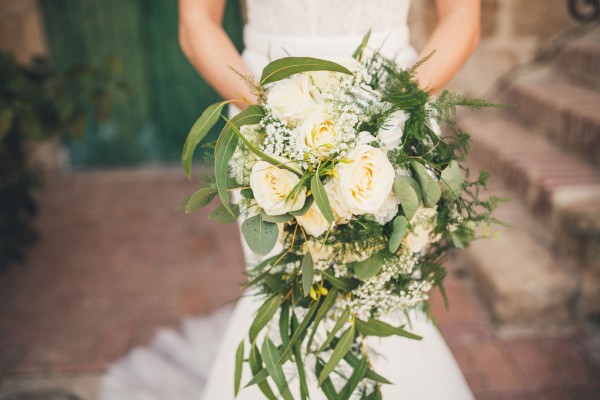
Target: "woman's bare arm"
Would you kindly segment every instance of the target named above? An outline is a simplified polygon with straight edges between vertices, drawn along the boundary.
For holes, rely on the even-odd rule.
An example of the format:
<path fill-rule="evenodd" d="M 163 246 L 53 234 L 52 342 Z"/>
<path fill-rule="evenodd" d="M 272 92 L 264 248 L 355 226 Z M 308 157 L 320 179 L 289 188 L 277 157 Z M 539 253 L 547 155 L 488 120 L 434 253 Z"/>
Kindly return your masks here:
<path fill-rule="evenodd" d="M 233 100 L 238 107 L 243 109 L 248 105 L 248 101 L 255 102 L 255 97 L 243 81 L 231 68 L 246 76 L 250 74 L 239 53 L 222 27 L 222 22 L 226 0 L 179 0 L 179 39 L 182 50 L 191 63 L 204 78 L 224 99 Z"/>
<path fill-rule="evenodd" d="M 420 54 L 422 58 L 434 53 L 428 61 L 421 65 L 417 71 L 417 77 L 422 87 L 436 93 L 446 85 L 464 63 L 473 51 L 478 43 L 480 35 L 480 0 L 436 0 L 438 24 L 427 44 Z"/>

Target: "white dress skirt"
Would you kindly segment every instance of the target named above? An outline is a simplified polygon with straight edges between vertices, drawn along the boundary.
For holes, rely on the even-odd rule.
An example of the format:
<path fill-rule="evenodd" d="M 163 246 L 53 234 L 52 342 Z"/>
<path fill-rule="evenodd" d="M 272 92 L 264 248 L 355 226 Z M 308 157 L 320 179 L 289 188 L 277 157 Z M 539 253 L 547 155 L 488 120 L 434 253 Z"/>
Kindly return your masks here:
<path fill-rule="evenodd" d="M 351 55 L 368 29 L 374 28 L 368 45 L 371 51 L 378 50 L 386 56 L 395 58 L 399 65 L 408 67 L 416 61 L 417 55 L 409 42 L 409 32 L 406 22 L 409 2 L 405 0 L 349 0 L 343 1 L 323 0 L 247 0 L 248 22 L 243 33 L 246 46 L 243 58 L 254 75 L 259 76 L 268 61 L 289 55 L 331 58 Z M 379 356 L 374 359 L 374 370 L 391 381 L 394 385 L 382 385 L 383 400 L 471 400 L 473 396 L 453 356 L 436 327 L 423 315 L 414 315 L 412 319 L 412 331 L 424 337 L 421 342 L 397 337 L 371 338 L 369 344 Z M 234 400 L 233 387 L 235 356 L 237 345 L 247 334 L 261 300 L 252 296 L 243 296 L 235 308 L 212 367 L 202 400 Z M 237 400 L 259 400 L 265 398 L 256 385 L 240 390 Z M 260 261 L 243 242 L 247 265 L 255 265 Z M 326 399 L 313 381 L 309 382 L 311 399 Z M 252 378 L 251 371 L 245 362 L 241 386 Z M 294 393 L 298 393 L 297 383 L 293 379 L 290 385 Z"/>

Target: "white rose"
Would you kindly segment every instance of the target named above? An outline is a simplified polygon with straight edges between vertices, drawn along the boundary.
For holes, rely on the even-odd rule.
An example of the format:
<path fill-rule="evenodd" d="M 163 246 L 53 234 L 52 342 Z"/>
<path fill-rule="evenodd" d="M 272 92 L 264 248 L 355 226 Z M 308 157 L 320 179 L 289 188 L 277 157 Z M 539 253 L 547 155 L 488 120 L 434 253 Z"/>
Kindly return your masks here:
<path fill-rule="evenodd" d="M 351 162 L 341 163 L 336 167 L 339 180 L 339 189 L 340 199 L 353 215 L 373 214 L 378 211 L 386 200 L 392 189 L 395 173 L 394 169 L 383 150 L 367 145 L 361 145 L 350 151 L 346 157 Z"/>
<path fill-rule="evenodd" d="M 404 239 L 404 246 L 412 253 L 419 253 L 425 249 L 433 240 L 431 235 L 436 225 L 437 210 L 433 208 L 427 208 L 421 207 L 416 212 L 410 222 L 410 225 L 415 228 L 408 233 Z"/>
<path fill-rule="evenodd" d="M 394 193 L 390 192 L 385 201 L 379 210 L 373 214 L 375 218 L 379 224 L 384 225 L 393 219 L 397 215 L 398 209 L 398 202 L 396 197 Z"/>
<path fill-rule="evenodd" d="M 397 110 L 388 116 L 388 117 L 379 130 L 377 136 L 381 144 L 388 150 L 396 149 L 401 144 L 405 124 L 409 117 L 407 113 L 401 110 Z"/>
<path fill-rule="evenodd" d="M 331 86 L 335 87 L 339 87 L 344 74 L 331 71 L 313 71 L 309 73 L 314 85 L 321 91 L 326 89 Z M 332 57 L 326 59 L 343 66 L 352 72 L 356 70 L 360 67 L 360 63 L 352 57 Z"/>
<path fill-rule="evenodd" d="M 311 206 L 303 216 L 297 216 L 296 220 L 301 227 L 310 235 L 317 237 L 323 234 L 329 229 L 331 225 L 327 221 L 323 215 L 315 202 Z"/>
<path fill-rule="evenodd" d="M 296 74 L 288 78 L 275 83 L 268 91 L 267 96 L 267 104 L 269 105 L 274 116 L 282 121 L 294 123 L 303 119 L 311 113 L 323 102 L 319 91 L 311 82 L 309 78 L 306 74 Z"/>
<path fill-rule="evenodd" d="M 339 192 L 338 188 L 338 184 L 335 180 L 331 180 L 324 185 L 326 193 L 328 197 L 330 204 L 335 216 L 336 224 L 342 224 L 346 223 L 351 219 L 352 215 L 343 201 L 341 201 Z"/>
<path fill-rule="evenodd" d="M 315 151 L 322 159 L 327 159 L 334 149 L 334 146 L 339 137 L 338 133 L 329 117 L 326 106 L 321 106 L 305 118 L 300 126 L 300 130 L 301 142 L 310 149 Z"/>
<path fill-rule="evenodd" d="M 291 211 L 295 211 L 302 208 L 306 199 L 306 189 L 304 188 L 293 198 L 286 200 L 293 188 L 298 184 L 300 180 L 297 175 L 287 170 L 279 168 L 263 160 L 255 162 L 250 175 L 250 187 L 259 206 L 264 210 L 266 214 L 272 216 L 285 214 Z"/>

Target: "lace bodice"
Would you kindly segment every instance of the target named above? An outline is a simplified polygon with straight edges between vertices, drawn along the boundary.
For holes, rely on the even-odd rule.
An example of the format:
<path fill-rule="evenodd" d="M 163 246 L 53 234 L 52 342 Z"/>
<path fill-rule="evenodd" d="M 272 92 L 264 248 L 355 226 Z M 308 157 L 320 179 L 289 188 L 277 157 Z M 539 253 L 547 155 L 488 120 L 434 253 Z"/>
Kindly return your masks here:
<path fill-rule="evenodd" d="M 388 31 L 398 27 L 406 25 L 408 15 L 410 0 L 246 0 L 248 22 L 247 26 L 255 31 L 269 34 L 315 36 L 328 36 L 357 34 L 362 35 L 370 29 L 374 31 Z"/>

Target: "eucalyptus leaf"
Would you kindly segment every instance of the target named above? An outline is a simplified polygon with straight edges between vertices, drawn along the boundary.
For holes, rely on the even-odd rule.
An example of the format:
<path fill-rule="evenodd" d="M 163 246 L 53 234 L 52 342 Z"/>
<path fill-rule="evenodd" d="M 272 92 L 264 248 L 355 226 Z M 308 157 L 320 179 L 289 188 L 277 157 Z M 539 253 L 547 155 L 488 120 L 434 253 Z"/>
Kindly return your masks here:
<path fill-rule="evenodd" d="M 275 295 L 265 301 L 261 307 L 258 310 L 249 330 L 249 339 L 251 343 L 254 343 L 260 331 L 266 326 L 268 322 L 272 320 L 280 305 L 280 300 L 279 296 Z"/>
<path fill-rule="evenodd" d="M 382 376 L 370 369 L 367 369 L 365 377 L 379 383 L 386 384 L 391 384 L 393 383 Z M 348 364 L 355 368 L 359 365 L 359 361 L 358 357 L 351 352 L 348 352 L 344 359 Z"/>
<path fill-rule="evenodd" d="M 307 382 L 306 377 L 304 363 L 302 357 L 301 346 L 301 342 L 296 342 L 293 347 L 293 351 L 296 365 L 297 367 L 300 384 L 300 394 L 301 400 L 306 400 L 309 396 L 309 391 Z M 298 321 L 295 315 L 292 315 L 291 324 L 293 333 L 298 329 Z"/>
<path fill-rule="evenodd" d="M 340 396 L 340 400 L 349 400 L 352 394 L 358 385 L 365 375 L 368 366 L 368 362 L 367 357 L 363 355 L 353 373 L 347 382 L 342 389 Z"/>
<path fill-rule="evenodd" d="M 289 303 L 285 302 L 280 306 L 279 327 L 280 335 L 283 347 L 286 347 L 289 342 L 290 338 L 290 307 Z"/>
<path fill-rule="evenodd" d="M 329 377 L 321 384 L 321 389 L 327 398 L 329 400 L 338 400 L 338 395 Z M 319 376 L 322 372 L 325 364 L 319 357 L 316 364 L 316 375 Z"/>
<path fill-rule="evenodd" d="M 217 193 L 216 189 L 209 187 L 205 187 L 207 188 L 202 188 L 193 193 L 186 205 L 185 209 L 186 215 L 192 212 L 209 204 L 213 200 Z"/>
<path fill-rule="evenodd" d="M 375 319 L 371 319 L 367 322 L 357 319 L 356 322 L 356 327 L 358 331 L 366 336 L 386 337 L 392 335 L 405 337 L 411 339 L 418 340 L 422 340 L 422 337 L 418 335 L 409 332 L 400 327 L 395 327 L 384 322 Z"/>
<path fill-rule="evenodd" d="M 318 302 L 314 301 L 308 308 L 308 310 L 304 317 L 302 321 L 294 332 L 287 347 L 285 347 L 277 364 L 282 365 L 289 356 L 292 350 L 293 346 L 297 343 L 301 343 L 304 339 L 306 335 L 308 328 L 313 321 L 318 306 Z"/>
<path fill-rule="evenodd" d="M 293 400 L 293 397 L 290 391 L 285 375 L 281 366 L 276 364 L 279 357 L 279 351 L 267 335 L 262 347 L 262 355 L 265 366 L 270 376 L 278 387 L 280 393 L 285 400 Z"/>
<path fill-rule="evenodd" d="M 358 280 L 354 279 L 339 277 L 337 277 L 332 273 L 323 269 L 322 273 L 326 280 L 335 287 L 342 290 L 347 291 L 351 291 L 355 289 L 360 283 Z"/>
<path fill-rule="evenodd" d="M 245 388 L 253 385 L 258 384 L 264 381 L 268 378 L 269 375 L 267 370 L 265 369 L 267 368 L 264 368 L 260 370 L 255 374 L 254 374 L 252 379 L 244 386 Z"/>
<path fill-rule="evenodd" d="M 275 223 L 285 223 L 291 221 L 294 217 L 294 216 L 290 214 L 286 214 L 273 216 L 266 214 L 263 209 L 263 211 L 261 211 L 261 216 L 263 220 L 268 222 Z"/>
<path fill-rule="evenodd" d="M 376 275 L 380 271 L 383 266 L 383 261 L 380 255 L 376 254 L 364 260 L 359 262 L 355 262 L 351 264 L 355 275 L 362 281 L 366 280 Z"/>
<path fill-rule="evenodd" d="M 256 379 L 257 375 L 264 373 L 261 371 L 266 370 L 262 365 L 262 358 L 258 349 L 258 347 L 255 342 L 250 350 L 250 357 L 248 360 L 248 364 L 250 364 L 250 369 L 252 372 L 252 374 Z M 259 390 L 270 400 L 278 400 L 266 379 L 262 379 L 257 382 Z M 251 386 L 250 384 L 245 386 Z"/>
<path fill-rule="evenodd" d="M 227 188 L 229 162 L 234 153 L 239 141 L 238 137 L 230 125 L 226 125 L 221 132 L 216 142 L 214 151 L 215 159 L 214 161 L 216 186 L 221 200 L 226 207 L 230 212 Z M 232 125 L 238 128 L 245 125 L 249 125 L 259 123 L 264 116 L 264 113 L 261 107 L 254 105 L 246 108 L 231 119 Z"/>
<path fill-rule="evenodd" d="M 308 296 L 313 283 L 314 271 L 314 265 L 311 253 L 308 251 L 304 256 L 301 264 L 302 272 L 303 290 L 304 296 Z"/>
<path fill-rule="evenodd" d="M 313 71 L 328 71 L 339 72 L 350 75 L 353 74 L 348 69 L 336 63 L 330 61 L 309 57 L 286 57 L 270 62 L 264 69 L 260 81 L 261 86 L 281 80 L 297 73 Z"/>
<path fill-rule="evenodd" d="M 439 200 L 441 196 L 441 190 L 438 184 L 428 173 L 425 167 L 420 163 L 415 160 L 411 161 L 411 165 L 416 174 L 417 180 L 421 186 L 424 205 L 429 208 L 435 206 Z"/>
<path fill-rule="evenodd" d="M 321 181 L 317 172 L 311 180 L 311 190 L 315 201 L 319 209 L 329 224 L 333 223 L 335 217 L 332 209 L 326 192 L 324 186 Z"/>
<path fill-rule="evenodd" d="M 313 327 L 306 346 L 307 352 L 308 352 L 312 343 L 318 327 L 320 323 L 326 316 L 329 311 L 335 303 L 338 295 L 338 289 L 334 287 L 328 290 L 329 291 L 324 300 L 319 307 L 314 319 Z"/>
<path fill-rule="evenodd" d="M 263 220 L 260 215 L 256 215 L 244 220 L 241 226 L 241 231 L 250 249 L 255 253 L 259 255 L 266 255 L 275 247 L 279 234 L 279 229 L 277 224 L 269 222 Z"/>
<path fill-rule="evenodd" d="M 329 377 L 330 373 L 336 368 L 339 363 L 344 357 L 349 350 L 354 340 L 355 335 L 355 331 L 354 326 L 351 326 L 341 337 L 339 341 L 319 375 L 318 380 L 318 385 L 321 386 L 325 379 Z"/>
<path fill-rule="evenodd" d="M 338 319 L 329 333 L 326 339 L 322 344 L 317 353 L 319 353 L 327 349 L 329 345 L 333 342 L 338 331 L 348 322 L 350 315 L 350 309 L 345 309 L 341 316 Z"/>
<path fill-rule="evenodd" d="M 389 242 L 389 249 L 390 253 L 396 253 L 400 247 L 405 235 L 408 228 L 408 221 L 406 217 L 402 215 L 398 215 L 393 221 L 393 230 Z"/>
<path fill-rule="evenodd" d="M 242 340 L 239 345 L 236 352 L 236 357 L 234 375 L 234 394 L 236 398 L 239 392 L 242 375 L 242 369 L 244 354 L 244 340 Z"/>
<path fill-rule="evenodd" d="M 369 29 L 369 30 L 365 35 L 362 40 L 360 45 L 358 47 L 354 52 L 352 56 L 355 59 L 360 62 L 361 62 L 364 54 L 364 51 L 367 45 L 371 35 L 371 29 Z"/>
<path fill-rule="evenodd" d="M 220 204 L 209 214 L 208 218 L 214 222 L 223 223 L 231 223 L 236 221 L 240 215 L 239 206 L 237 205 L 230 206 L 230 208 L 233 212 L 233 214 L 230 213 L 226 207 L 222 204 Z"/>
<path fill-rule="evenodd" d="M 189 132 L 183 147 L 182 156 L 182 163 L 184 171 L 189 180 L 191 178 L 191 170 L 193 155 L 196 148 L 201 141 L 208 133 L 218 120 L 224 106 L 229 102 L 226 101 L 213 104 L 206 109 L 196 121 Z"/>
<path fill-rule="evenodd" d="M 395 177 L 393 189 L 398 200 L 407 219 L 409 220 L 413 217 L 419 206 L 421 201 L 421 189 L 417 181 L 409 176 L 400 176 L 398 175 Z"/>
<path fill-rule="evenodd" d="M 453 160 L 449 164 L 441 173 L 441 178 L 439 184 L 441 188 L 442 196 L 445 199 L 454 199 L 460 196 L 461 187 L 464 179 L 461 169 L 457 161 Z"/>
<path fill-rule="evenodd" d="M 249 364 L 254 377 L 261 373 L 261 371 L 265 370 L 262 365 L 262 358 L 259 350 L 256 344 L 252 344 L 249 360 Z M 264 395 L 270 400 L 278 400 L 269 385 L 265 378 L 257 382 L 259 388 Z"/>

